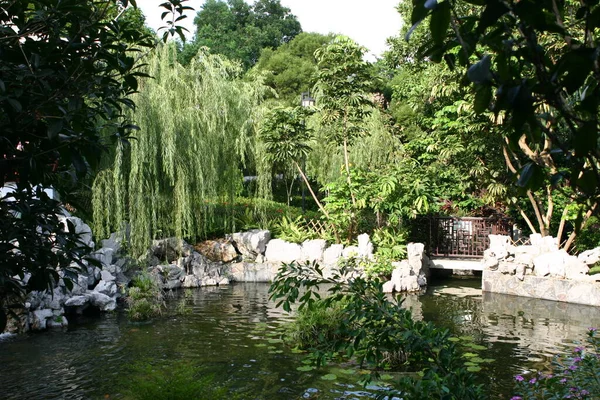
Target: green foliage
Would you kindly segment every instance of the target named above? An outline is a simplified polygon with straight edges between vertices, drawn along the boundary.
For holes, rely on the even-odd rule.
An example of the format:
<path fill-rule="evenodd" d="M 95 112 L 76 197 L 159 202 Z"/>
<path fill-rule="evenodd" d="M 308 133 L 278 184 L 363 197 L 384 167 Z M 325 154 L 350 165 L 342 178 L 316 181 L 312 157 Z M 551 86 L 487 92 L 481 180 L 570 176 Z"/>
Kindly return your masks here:
<path fill-rule="evenodd" d="M 261 138 L 265 145 L 266 154 L 264 156 L 272 162 L 277 163 L 286 163 L 293 162 L 297 164 L 300 160 L 308 154 L 311 148 L 312 130 L 306 126 L 305 120 L 313 112 L 305 107 L 297 106 L 287 108 L 279 107 L 272 109 L 266 114 L 261 122 L 260 132 Z"/>
<path fill-rule="evenodd" d="M 203 370 L 184 361 L 171 364 L 137 364 L 132 367 L 131 375 L 127 375 L 127 380 L 122 382 L 125 389 L 125 398 L 137 400 L 186 400 L 190 399 L 219 400 L 234 399 L 238 397 L 228 394 L 227 388 L 217 386 L 214 382 L 214 377 L 205 373 Z"/>
<path fill-rule="evenodd" d="M 276 49 L 264 48 L 255 67 L 256 71 L 265 73 L 265 84 L 273 88 L 278 95 L 279 101 L 286 105 L 291 106 L 299 104 L 300 93 L 310 90 L 316 82 L 317 61 L 314 55 L 315 51 L 329 42 L 333 39 L 333 35 L 324 35 L 317 33 L 309 33 L 303 32 Z"/>
<path fill-rule="evenodd" d="M 242 175 L 239 167 L 254 156 L 255 147 L 254 120 L 265 89 L 260 81 L 244 81 L 240 79 L 241 67 L 221 57 L 202 52 L 186 68 L 176 62 L 174 45 L 165 45 L 155 51 L 148 59 L 146 71 L 156 79 L 144 80 L 139 93 L 132 97 L 137 105 L 134 116 L 143 131 L 130 145 L 119 147 L 108 167 L 99 173 L 93 184 L 94 230 L 99 237 L 103 237 L 120 228 L 125 220 L 131 225 L 131 241 L 133 254 L 138 255 L 144 253 L 153 237 L 174 236 L 193 239 L 204 236 L 212 227 L 214 203 L 231 203 L 242 188 Z"/>
<path fill-rule="evenodd" d="M 587 222 L 585 226 L 581 231 L 578 236 L 576 240 L 576 244 L 577 250 L 581 252 L 587 250 L 593 249 L 600 246 L 600 221 L 597 216 L 592 216 Z"/>
<path fill-rule="evenodd" d="M 475 384 L 475 376 L 464 367 L 464 359 L 450 338 L 448 331 L 436 328 L 433 324 L 421 321 L 414 321 L 410 311 L 402 308 L 398 298 L 392 301 L 383 293 L 379 282 L 352 276 L 344 266 L 339 273 L 326 280 L 319 267 L 314 265 L 298 265 L 293 263 L 284 265 L 280 269 L 270 290 L 272 298 L 288 312 L 293 304 L 299 302 L 298 312 L 307 309 L 309 313 L 319 307 L 342 305 L 345 311 L 341 315 L 335 335 L 327 342 L 314 341 L 310 350 L 317 359 L 317 365 L 326 359 L 334 357 L 334 353 L 356 358 L 359 363 L 376 370 L 384 367 L 389 354 L 401 354 L 412 374 L 403 375 L 396 385 L 403 398 L 418 399 L 438 398 L 467 400 L 486 399 L 482 386 Z M 330 285 L 328 297 L 321 300 L 318 290 L 319 285 Z"/>
<path fill-rule="evenodd" d="M 161 315 L 165 307 L 164 296 L 162 289 L 156 279 L 146 272 L 142 272 L 135 277 L 133 281 L 133 286 L 128 291 L 127 301 L 128 309 L 128 314 L 131 320 L 136 321 L 144 321 Z"/>
<path fill-rule="evenodd" d="M 521 375 L 515 376 L 515 390 L 516 394 L 511 400 L 538 399 L 550 400 L 570 398 L 585 399 L 596 399 L 600 390 L 600 383 L 597 378 L 600 374 L 600 357 L 599 348 L 600 342 L 595 328 L 589 328 L 587 341 L 588 346 L 575 348 L 573 354 L 555 359 L 553 363 L 553 369 L 550 374 L 539 373 L 535 375 L 525 377 Z"/>
<path fill-rule="evenodd" d="M 378 258 L 382 258 L 387 260 L 396 261 L 402 260 L 406 255 L 407 232 L 399 229 L 393 226 L 388 226 L 386 227 L 380 228 L 373 231 L 372 240 L 373 244 L 376 246 L 376 250 L 375 254 Z"/>
<path fill-rule="evenodd" d="M 336 341 L 341 339 L 339 329 L 340 325 L 345 318 L 346 304 L 342 303 L 328 302 L 321 300 L 317 300 L 311 308 L 305 307 L 296 314 L 294 320 L 287 325 L 284 338 L 287 343 L 294 348 L 305 349 L 311 349 L 318 346 L 326 348 Z"/>
<path fill-rule="evenodd" d="M 208 47 L 213 54 L 220 54 L 230 59 L 241 61 L 246 70 L 257 62 L 263 48 L 270 48 L 275 49 L 281 45 L 288 42 L 301 32 L 300 23 L 288 8 L 282 6 L 279 0 L 259 0 L 250 5 L 241 0 L 208 0 L 204 4 L 194 20 L 197 30 L 193 43 L 184 45 L 182 56 L 179 60 L 186 65 L 194 55 L 196 51 L 202 47 Z"/>
<path fill-rule="evenodd" d="M 323 235 L 327 232 L 317 232 L 309 227 L 306 217 L 302 214 L 294 219 L 283 216 L 277 224 L 274 231 L 277 237 L 286 241 L 300 244 L 307 240 L 318 239 L 331 239 L 330 237 Z"/>
<path fill-rule="evenodd" d="M 135 105 L 128 97 L 138 89 L 138 78 L 145 76 L 140 70 L 140 60 L 133 54 L 154 47 L 154 39 L 129 18 L 112 19 L 111 14 L 118 6 L 129 6 L 129 1 L 106 0 L 93 2 L 67 1 L 18 1 L 4 2 L 0 10 L 0 47 L 3 53 L 0 68 L 0 145 L 2 156 L 0 164 L 0 186 L 14 181 L 14 190 L 0 201 L 0 330 L 4 330 L 6 318 L 3 310 L 21 303 L 24 291 L 51 289 L 58 283 L 61 270 L 66 288 L 71 288 L 76 269 L 87 249 L 83 248 L 72 226 L 64 227 L 56 215 L 63 213 L 62 207 L 43 193 L 42 187 L 52 187 L 63 195 L 63 200 L 68 200 L 69 192 L 79 189 L 81 181 L 97 166 L 102 153 L 110 144 L 127 138 L 136 127 L 125 115 Z M 182 10 L 185 0 L 169 0 L 164 3 L 176 11 Z M 28 283 L 21 281 L 28 275 Z"/>
<path fill-rule="evenodd" d="M 430 40 L 421 47 L 422 55 L 435 62 L 446 61 L 450 67 L 460 65 L 466 68 L 465 80 L 472 83 L 473 105 L 475 112 L 491 111 L 504 130 L 506 162 L 516 179 L 516 184 L 531 199 L 538 190 L 546 197 L 557 190 L 565 191 L 571 189 L 570 200 L 586 206 L 575 223 L 580 226 L 597 206 L 600 186 L 598 139 L 599 91 L 597 69 L 598 51 L 593 36 L 600 23 L 597 17 L 600 7 L 596 2 L 528 1 L 517 2 L 500 1 L 486 2 L 459 1 L 442 3 L 413 1 L 412 22 L 416 25 L 428 18 L 450 24 L 454 29 L 446 30 L 430 24 Z M 531 202 L 542 235 L 548 234 L 552 208 L 549 202 L 544 209 L 534 198 Z M 574 238 L 571 234 L 567 248 Z"/>

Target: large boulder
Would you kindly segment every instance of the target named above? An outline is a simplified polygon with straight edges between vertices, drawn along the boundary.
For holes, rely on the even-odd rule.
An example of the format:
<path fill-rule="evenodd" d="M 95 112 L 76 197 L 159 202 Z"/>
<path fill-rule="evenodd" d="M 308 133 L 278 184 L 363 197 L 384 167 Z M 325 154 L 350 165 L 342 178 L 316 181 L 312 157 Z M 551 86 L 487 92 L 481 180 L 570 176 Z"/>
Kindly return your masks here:
<path fill-rule="evenodd" d="M 103 268 L 112 264 L 114 259 L 114 250 L 110 248 L 102 248 L 98 250 L 89 255 L 99 261 L 102 265 Z"/>
<path fill-rule="evenodd" d="M 230 239 L 219 239 L 215 240 L 209 240 L 199 243 L 194 246 L 195 250 L 203 255 L 212 261 L 230 262 L 235 260 L 238 256 L 238 254 Z"/>
<path fill-rule="evenodd" d="M 178 288 L 182 286 L 182 281 L 185 275 L 184 270 L 176 265 L 171 264 L 157 267 L 164 279 L 163 289 L 173 289 Z"/>
<path fill-rule="evenodd" d="M 117 295 L 118 291 L 117 285 L 116 285 L 115 281 L 107 281 L 101 280 L 98 284 L 93 290 L 108 296 L 113 297 Z"/>
<path fill-rule="evenodd" d="M 264 255 L 271 237 L 270 231 L 266 230 L 255 229 L 245 232 L 239 232 L 231 234 L 230 238 L 232 239 L 237 249 L 245 259 L 254 260 L 258 255 L 262 254 Z"/>
<path fill-rule="evenodd" d="M 506 258 L 509 254 L 509 250 L 511 245 L 511 241 L 509 236 L 503 235 L 495 235 L 491 234 L 488 235 L 490 242 L 489 248 L 490 252 L 490 256 L 493 256 L 499 260 Z"/>
<path fill-rule="evenodd" d="M 96 291 L 93 291 L 86 294 L 88 297 L 91 304 L 96 307 L 101 311 L 111 311 L 115 310 L 116 306 L 116 302 L 115 298 L 105 295 L 107 294 L 100 293 Z"/>
<path fill-rule="evenodd" d="M 596 248 L 589 250 L 587 250 L 583 252 L 578 255 L 578 259 L 580 260 L 589 266 L 598 263 L 600 260 L 600 247 L 596 247 Z"/>
<path fill-rule="evenodd" d="M 343 249 L 342 256 L 343 258 L 347 259 L 355 257 L 359 257 L 359 250 L 358 246 L 348 246 Z"/>
<path fill-rule="evenodd" d="M 533 265 L 534 263 L 534 274 L 537 276 L 544 276 L 551 275 L 557 277 L 565 277 L 565 266 L 566 262 L 570 257 L 566 251 L 562 250 L 559 250 L 548 253 L 544 253 L 534 258 Z"/>
<path fill-rule="evenodd" d="M 365 259 L 372 260 L 373 258 L 373 244 L 371 243 L 369 235 L 365 233 L 362 234 L 357 237 L 358 241 L 358 256 Z"/>
<path fill-rule="evenodd" d="M 59 220 L 64 224 L 65 230 L 73 233 L 74 228 L 74 233 L 78 234 L 79 238 L 79 242 L 85 246 L 94 249 L 94 243 L 92 240 L 92 232 L 90 227 L 86 224 L 78 217 L 59 215 Z"/>
<path fill-rule="evenodd" d="M 342 255 L 344 247 L 342 244 L 334 244 L 324 250 L 323 257 L 323 265 L 337 265 L 338 262 Z"/>
<path fill-rule="evenodd" d="M 183 240 L 173 237 L 154 241 L 151 248 L 151 254 L 163 262 L 165 261 L 169 263 L 173 262 L 181 257 L 186 257 L 190 255 L 194 252 L 194 248 Z"/>
<path fill-rule="evenodd" d="M 325 239 L 315 239 L 313 240 L 308 240 L 302 243 L 301 248 L 301 255 L 299 261 L 322 262 L 324 256 L 324 252 L 327 244 Z"/>
<path fill-rule="evenodd" d="M 301 246 L 297 244 L 287 242 L 281 239 L 273 239 L 268 242 L 265 254 L 266 259 L 268 262 L 279 263 L 290 263 L 295 261 L 300 260 L 302 252 L 301 251 Z"/>
<path fill-rule="evenodd" d="M 47 328 L 47 320 L 54 318 L 54 312 L 50 309 L 40 309 L 33 311 L 30 315 L 30 323 L 29 325 L 31 330 L 35 331 L 44 330 Z"/>
<path fill-rule="evenodd" d="M 589 276 L 589 267 L 587 263 L 581 259 L 577 257 L 572 256 L 567 259 L 565 265 L 566 279 L 582 280 Z"/>

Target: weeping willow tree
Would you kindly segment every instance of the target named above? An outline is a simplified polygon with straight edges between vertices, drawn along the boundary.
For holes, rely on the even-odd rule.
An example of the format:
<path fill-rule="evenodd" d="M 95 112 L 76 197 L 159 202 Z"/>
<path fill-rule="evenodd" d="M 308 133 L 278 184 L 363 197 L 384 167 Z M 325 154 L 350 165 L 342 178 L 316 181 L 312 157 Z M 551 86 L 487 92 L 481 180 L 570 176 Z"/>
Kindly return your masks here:
<path fill-rule="evenodd" d="M 219 56 L 203 51 L 185 68 L 176 62 L 176 51 L 174 45 L 166 45 L 157 49 L 149 58 L 146 72 L 154 78 L 146 79 L 132 99 L 137 106 L 132 119 L 140 126 L 138 136 L 127 145 L 119 145 L 109 166 L 98 174 L 93 186 L 93 206 L 95 231 L 101 238 L 120 228 L 129 221 L 132 251 L 136 254 L 143 253 L 153 238 L 170 235 L 185 238 L 201 237 L 214 217 L 214 206 L 218 203 L 232 202 L 242 183 L 241 168 L 256 148 L 254 141 L 254 116 L 265 90 L 260 79 L 245 81 L 240 80 L 241 67 Z"/>

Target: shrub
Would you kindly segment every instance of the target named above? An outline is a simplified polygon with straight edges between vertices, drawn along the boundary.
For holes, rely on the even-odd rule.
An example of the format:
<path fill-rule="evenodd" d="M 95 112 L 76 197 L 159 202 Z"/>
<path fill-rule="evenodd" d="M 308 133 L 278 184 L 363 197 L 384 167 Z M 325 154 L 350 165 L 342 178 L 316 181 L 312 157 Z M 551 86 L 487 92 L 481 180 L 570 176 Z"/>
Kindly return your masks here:
<path fill-rule="evenodd" d="M 306 307 L 298 312 L 295 319 L 286 326 L 287 330 L 285 336 L 286 341 L 291 345 L 303 349 L 308 349 L 322 346 L 326 347 L 335 341 L 341 339 L 339 329 L 344 317 L 346 302 L 334 302 L 328 303 L 319 299 L 311 308 Z"/>
<path fill-rule="evenodd" d="M 595 328 L 590 328 L 588 332 L 588 348 L 578 347 L 569 356 L 555 359 L 553 372 L 546 374 L 539 373 L 534 376 L 526 377 L 519 375 L 515 376 L 516 385 L 515 392 L 517 393 L 511 400 L 540 399 L 597 399 L 600 392 L 600 356 L 599 349 L 600 341 Z"/>
<path fill-rule="evenodd" d="M 481 385 L 476 384 L 475 375 L 465 367 L 461 351 L 450 338 L 449 330 L 438 328 L 428 322 L 413 320 L 411 312 L 401 307 L 400 297 L 390 301 L 382 291 L 379 280 L 366 280 L 345 267 L 331 278 L 325 278 L 317 264 L 284 264 L 278 272 L 270 289 L 271 299 L 279 300 L 285 311 L 290 311 L 292 303 L 299 302 L 299 312 L 306 308 L 311 311 L 323 306 L 344 305 L 337 324 L 338 328 L 329 340 L 312 343 L 311 351 L 319 363 L 338 354 L 354 357 L 361 366 L 369 367 L 374 371 L 372 375 L 377 375 L 377 371 L 387 366 L 392 354 L 394 359 L 403 361 L 411 373 L 402 375 L 397 384 L 400 397 L 412 399 L 445 399 L 478 400 L 487 398 Z M 322 300 L 317 289 L 321 284 L 328 284 L 330 296 Z"/>
<path fill-rule="evenodd" d="M 165 307 L 164 296 L 163 292 L 158 283 L 151 275 L 146 272 L 141 272 L 133 281 L 133 285 L 129 290 L 127 300 L 129 318 L 135 321 L 143 321 L 161 315 Z"/>

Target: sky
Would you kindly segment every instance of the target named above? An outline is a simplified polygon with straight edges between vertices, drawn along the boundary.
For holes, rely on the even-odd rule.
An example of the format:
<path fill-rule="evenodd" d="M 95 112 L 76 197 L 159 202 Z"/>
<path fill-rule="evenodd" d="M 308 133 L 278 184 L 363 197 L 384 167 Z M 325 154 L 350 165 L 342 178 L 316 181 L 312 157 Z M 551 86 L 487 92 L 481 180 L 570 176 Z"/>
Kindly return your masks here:
<path fill-rule="evenodd" d="M 347 35 L 360 44 L 369 49 L 370 59 L 380 55 L 386 48 L 386 39 L 391 36 L 397 35 L 401 25 L 401 19 L 395 8 L 400 0 L 281 0 L 281 4 L 290 9 L 292 14 L 296 15 L 304 32 L 317 32 L 323 34 L 336 33 Z M 162 10 L 158 6 L 165 0 L 138 0 L 137 3 L 145 15 L 149 26 L 156 30 L 163 25 L 160 17 Z M 196 10 L 188 14 L 188 18 L 182 21 L 182 25 L 189 29 L 189 38 L 193 36 L 194 30 L 193 19 L 203 3 L 203 0 L 190 0 L 186 3 Z"/>

